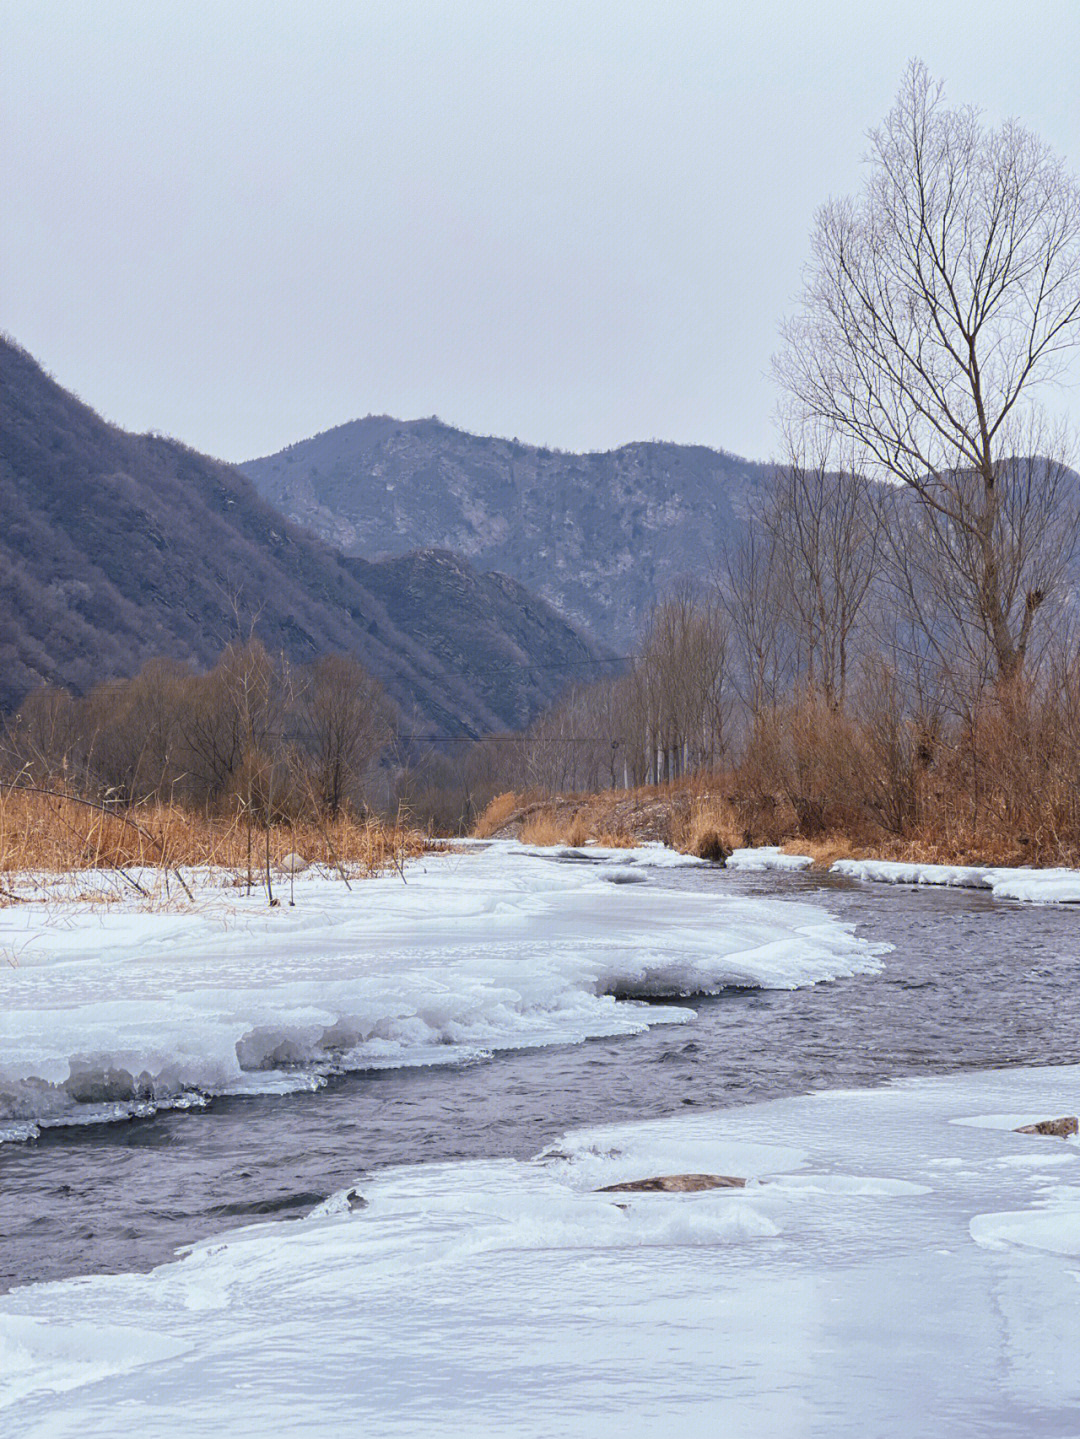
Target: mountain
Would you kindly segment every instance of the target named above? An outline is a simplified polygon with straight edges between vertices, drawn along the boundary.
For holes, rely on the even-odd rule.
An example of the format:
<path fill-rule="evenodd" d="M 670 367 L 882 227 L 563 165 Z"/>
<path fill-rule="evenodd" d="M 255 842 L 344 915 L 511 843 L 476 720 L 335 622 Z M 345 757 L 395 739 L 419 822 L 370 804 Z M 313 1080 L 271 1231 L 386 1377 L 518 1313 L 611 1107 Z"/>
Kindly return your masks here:
<path fill-rule="evenodd" d="M 591 674 L 603 653 L 543 603 L 504 576 L 475 574 L 466 563 L 431 554 L 380 564 L 345 558 L 273 509 L 240 471 L 163 437 L 129 434 L 107 423 L 55 382 L 21 348 L 0 339 L 0 709 L 9 709 L 43 680 L 84 690 L 102 678 L 131 674 L 153 655 L 166 655 L 208 665 L 227 641 L 251 623 L 268 647 L 300 662 L 329 651 L 352 652 L 379 679 L 404 712 L 407 724 L 435 734 L 491 731 L 522 724 L 555 696 L 578 667 Z"/>
<path fill-rule="evenodd" d="M 768 467 L 708 448 L 654 442 L 631 444 L 607 453 L 573 454 L 464 433 L 433 419 L 402 422 L 384 416 L 351 422 L 241 466 L 263 496 L 282 511 L 346 553 L 379 558 L 437 545 L 514 577 L 574 623 L 622 651 L 632 644 L 653 604 L 681 577 L 711 575 L 725 547 L 746 521 L 748 494 L 762 481 Z"/>
<path fill-rule="evenodd" d="M 375 564 L 352 560 L 367 589 L 382 603 L 393 624 L 423 644 L 449 673 L 461 676 L 474 694 L 493 712 L 507 712 L 507 678 L 513 676 L 513 727 L 525 725 L 569 683 L 618 672 L 622 666 L 599 657 L 611 654 L 583 641 L 549 605 L 512 578 L 498 572 L 480 573 L 457 553 L 429 548 Z M 486 636 L 477 632 L 482 616 L 489 632 Z M 577 639 L 576 645 L 568 643 L 568 632 Z"/>

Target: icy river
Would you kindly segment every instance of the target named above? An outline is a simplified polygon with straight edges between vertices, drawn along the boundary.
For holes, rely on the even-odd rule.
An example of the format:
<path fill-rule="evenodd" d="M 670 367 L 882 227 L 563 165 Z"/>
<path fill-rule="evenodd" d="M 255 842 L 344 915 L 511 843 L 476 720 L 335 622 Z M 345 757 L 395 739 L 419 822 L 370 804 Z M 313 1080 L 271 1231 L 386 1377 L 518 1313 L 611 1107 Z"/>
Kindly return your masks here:
<path fill-rule="evenodd" d="M 633 1033 L 552 1042 L 443 1063 L 335 1074 L 316 1092 L 217 1096 L 201 1111 L 167 1110 L 132 1121 L 46 1128 L 32 1142 L 0 1144 L 0 1289 L 68 1275 L 143 1270 L 169 1259 L 177 1247 L 258 1219 L 303 1217 L 328 1196 L 390 1166 L 501 1157 L 527 1159 L 569 1129 L 720 1109 L 820 1090 L 872 1087 L 893 1079 L 1013 1066 L 1080 1063 L 1080 911 L 1067 908 L 1006 903 L 969 890 L 915 890 L 808 874 L 739 872 L 710 868 L 651 868 L 646 885 L 655 894 L 812 902 L 864 939 L 890 944 L 877 973 L 855 973 L 798 988 L 733 988 L 680 1001 L 696 1014 L 689 1023 L 654 1025 Z M 534 869 L 550 868 L 552 885 L 581 861 L 533 858 Z M 625 887 L 640 903 L 645 884 Z"/>

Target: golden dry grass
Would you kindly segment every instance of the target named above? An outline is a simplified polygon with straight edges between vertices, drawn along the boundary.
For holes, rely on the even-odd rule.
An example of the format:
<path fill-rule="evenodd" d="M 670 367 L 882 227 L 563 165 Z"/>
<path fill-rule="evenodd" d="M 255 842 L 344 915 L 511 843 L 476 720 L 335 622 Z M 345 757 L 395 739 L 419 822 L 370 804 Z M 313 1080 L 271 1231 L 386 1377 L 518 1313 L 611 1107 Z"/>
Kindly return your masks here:
<path fill-rule="evenodd" d="M 607 791 L 592 795 L 549 796 L 545 801 L 526 795 L 504 794 L 497 797 L 483 813 L 473 833 L 481 838 L 510 834 L 533 846 L 594 844 L 611 848 L 625 848 L 657 839 L 680 848 L 703 845 L 711 849 L 718 828 L 722 831 L 726 845 L 735 820 L 725 804 L 711 799 L 700 783 L 683 782 L 670 786 L 644 786 L 628 791 Z"/>
<path fill-rule="evenodd" d="M 778 844 L 785 852 L 811 855 L 815 868 L 825 869 L 840 858 L 874 858 L 925 863 L 1019 865 L 1077 864 L 1080 855 L 1065 845 L 1051 846 L 1037 834 L 1030 838 L 1015 827 L 985 821 L 978 829 L 929 810 L 913 834 L 897 836 L 865 820 L 851 828 L 833 825 L 822 834 L 801 834 L 795 809 L 778 795 L 762 819 L 760 812 L 750 822 L 737 802 L 726 797 L 735 787 L 732 776 L 589 795 L 553 796 L 545 800 L 515 794 L 500 795 L 483 815 L 476 835 L 513 834 L 532 845 L 582 845 L 590 842 L 616 848 L 659 839 L 682 852 L 713 859 L 745 844 Z"/>
<path fill-rule="evenodd" d="M 523 803 L 522 798 L 512 791 L 508 791 L 493 797 L 477 820 L 473 833 L 476 838 L 489 838 L 497 833 L 512 815 Z"/>
<path fill-rule="evenodd" d="M 703 793 L 692 797 L 685 813 L 673 826 L 671 839 L 673 847 L 682 852 L 704 858 L 719 859 L 742 843 L 737 816 L 728 801 L 717 795 Z"/>
<path fill-rule="evenodd" d="M 523 843 L 539 846 L 565 845 L 576 848 L 590 843 L 608 848 L 630 848 L 636 843 L 635 837 L 624 830 L 611 830 L 603 827 L 603 807 L 586 803 L 576 808 L 566 805 L 545 807 L 539 805 L 523 818 L 520 827 L 520 838 Z"/>
<path fill-rule="evenodd" d="M 520 831 L 520 838 L 523 843 L 538 846 L 570 845 L 575 846 L 586 843 L 587 833 L 584 824 L 576 813 L 564 814 L 553 808 L 540 808 L 524 819 Z"/>
<path fill-rule="evenodd" d="M 815 868 L 827 869 L 838 859 L 880 857 L 878 854 L 871 855 L 865 852 L 865 847 L 854 844 L 850 837 L 842 834 L 831 834 L 813 838 L 797 838 L 786 840 L 779 846 L 785 853 L 811 856 Z"/>
<path fill-rule="evenodd" d="M 147 805 L 126 812 L 106 813 L 71 796 L 44 795 L 17 788 L 0 788 L 0 874 L 31 871 L 57 873 L 83 869 L 134 868 L 220 867 L 238 872 L 264 867 L 268 850 L 272 866 L 294 852 L 309 862 L 371 874 L 424 851 L 427 837 L 404 823 L 358 822 L 342 817 L 321 823 L 303 822 L 249 830 L 241 817 L 206 817 L 169 805 Z"/>

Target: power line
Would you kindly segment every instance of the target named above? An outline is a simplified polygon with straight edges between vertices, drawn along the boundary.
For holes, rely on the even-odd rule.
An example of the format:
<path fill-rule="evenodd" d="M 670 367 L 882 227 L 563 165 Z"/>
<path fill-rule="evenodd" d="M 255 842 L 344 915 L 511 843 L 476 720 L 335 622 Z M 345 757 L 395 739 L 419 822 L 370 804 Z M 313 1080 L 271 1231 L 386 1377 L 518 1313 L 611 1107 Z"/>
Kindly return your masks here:
<path fill-rule="evenodd" d="M 490 733 L 475 735 L 464 734 L 460 735 L 439 736 L 418 734 L 396 735 L 396 739 L 403 742 L 415 742 L 428 744 L 461 743 L 479 744 L 494 741 L 502 743 L 533 744 L 606 744 L 616 747 L 623 742 L 608 736 L 583 737 L 573 736 L 546 738 L 518 733 L 509 732 L 504 734 Z"/>

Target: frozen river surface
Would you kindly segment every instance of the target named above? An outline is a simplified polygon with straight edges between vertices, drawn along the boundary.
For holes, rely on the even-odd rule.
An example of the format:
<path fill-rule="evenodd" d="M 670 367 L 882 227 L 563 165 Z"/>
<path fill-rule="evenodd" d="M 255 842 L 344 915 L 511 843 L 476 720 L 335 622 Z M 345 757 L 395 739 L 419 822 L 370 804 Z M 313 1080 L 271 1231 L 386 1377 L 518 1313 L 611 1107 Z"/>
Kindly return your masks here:
<path fill-rule="evenodd" d="M 569 1128 L 724 1108 L 823 1088 L 876 1086 L 890 1079 L 1014 1065 L 1080 1062 L 1080 911 L 1005 904 L 979 892 L 893 888 L 810 875 L 649 867 L 644 881 L 610 889 L 624 916 L 635 903 L 681 916 L 714 899 L 807 901 L 829 911 L 864 940 L 892 944 L 878 972 L 858 972 L 798 988 L 725 988 L 716 996 L 686 1000 L 697 1016 L 687 1024 L 654 1023 L 613 997 L 619 1020 L 585 1008 L 570 1015 L 579 1032 L 469 1063 L 371 1069 L 334 1076 L 316 1093 L 216 1097 L 203 1112 L 169 1111 L 123 1123 L 44 1129 L 35 1142 L 0 1144 L 0 1288 L 71 1274 L 147 1268 L 168 1258 L 177 1246 L 262 1217 L 302 1217 L 327 1196 L 388 1165 L 498 1157 L 526 1159 Z M 559 882 L 597 872 L 579 862 L 537 858 L 519 861 Z M 608 957 L 616 997 L 621 977 L 636 994 L 629 972 Z M 688 938 L 682 964 L 701 963 Z M 573 934 L 553 936 L 552 943 L 573 945 Z"/>

